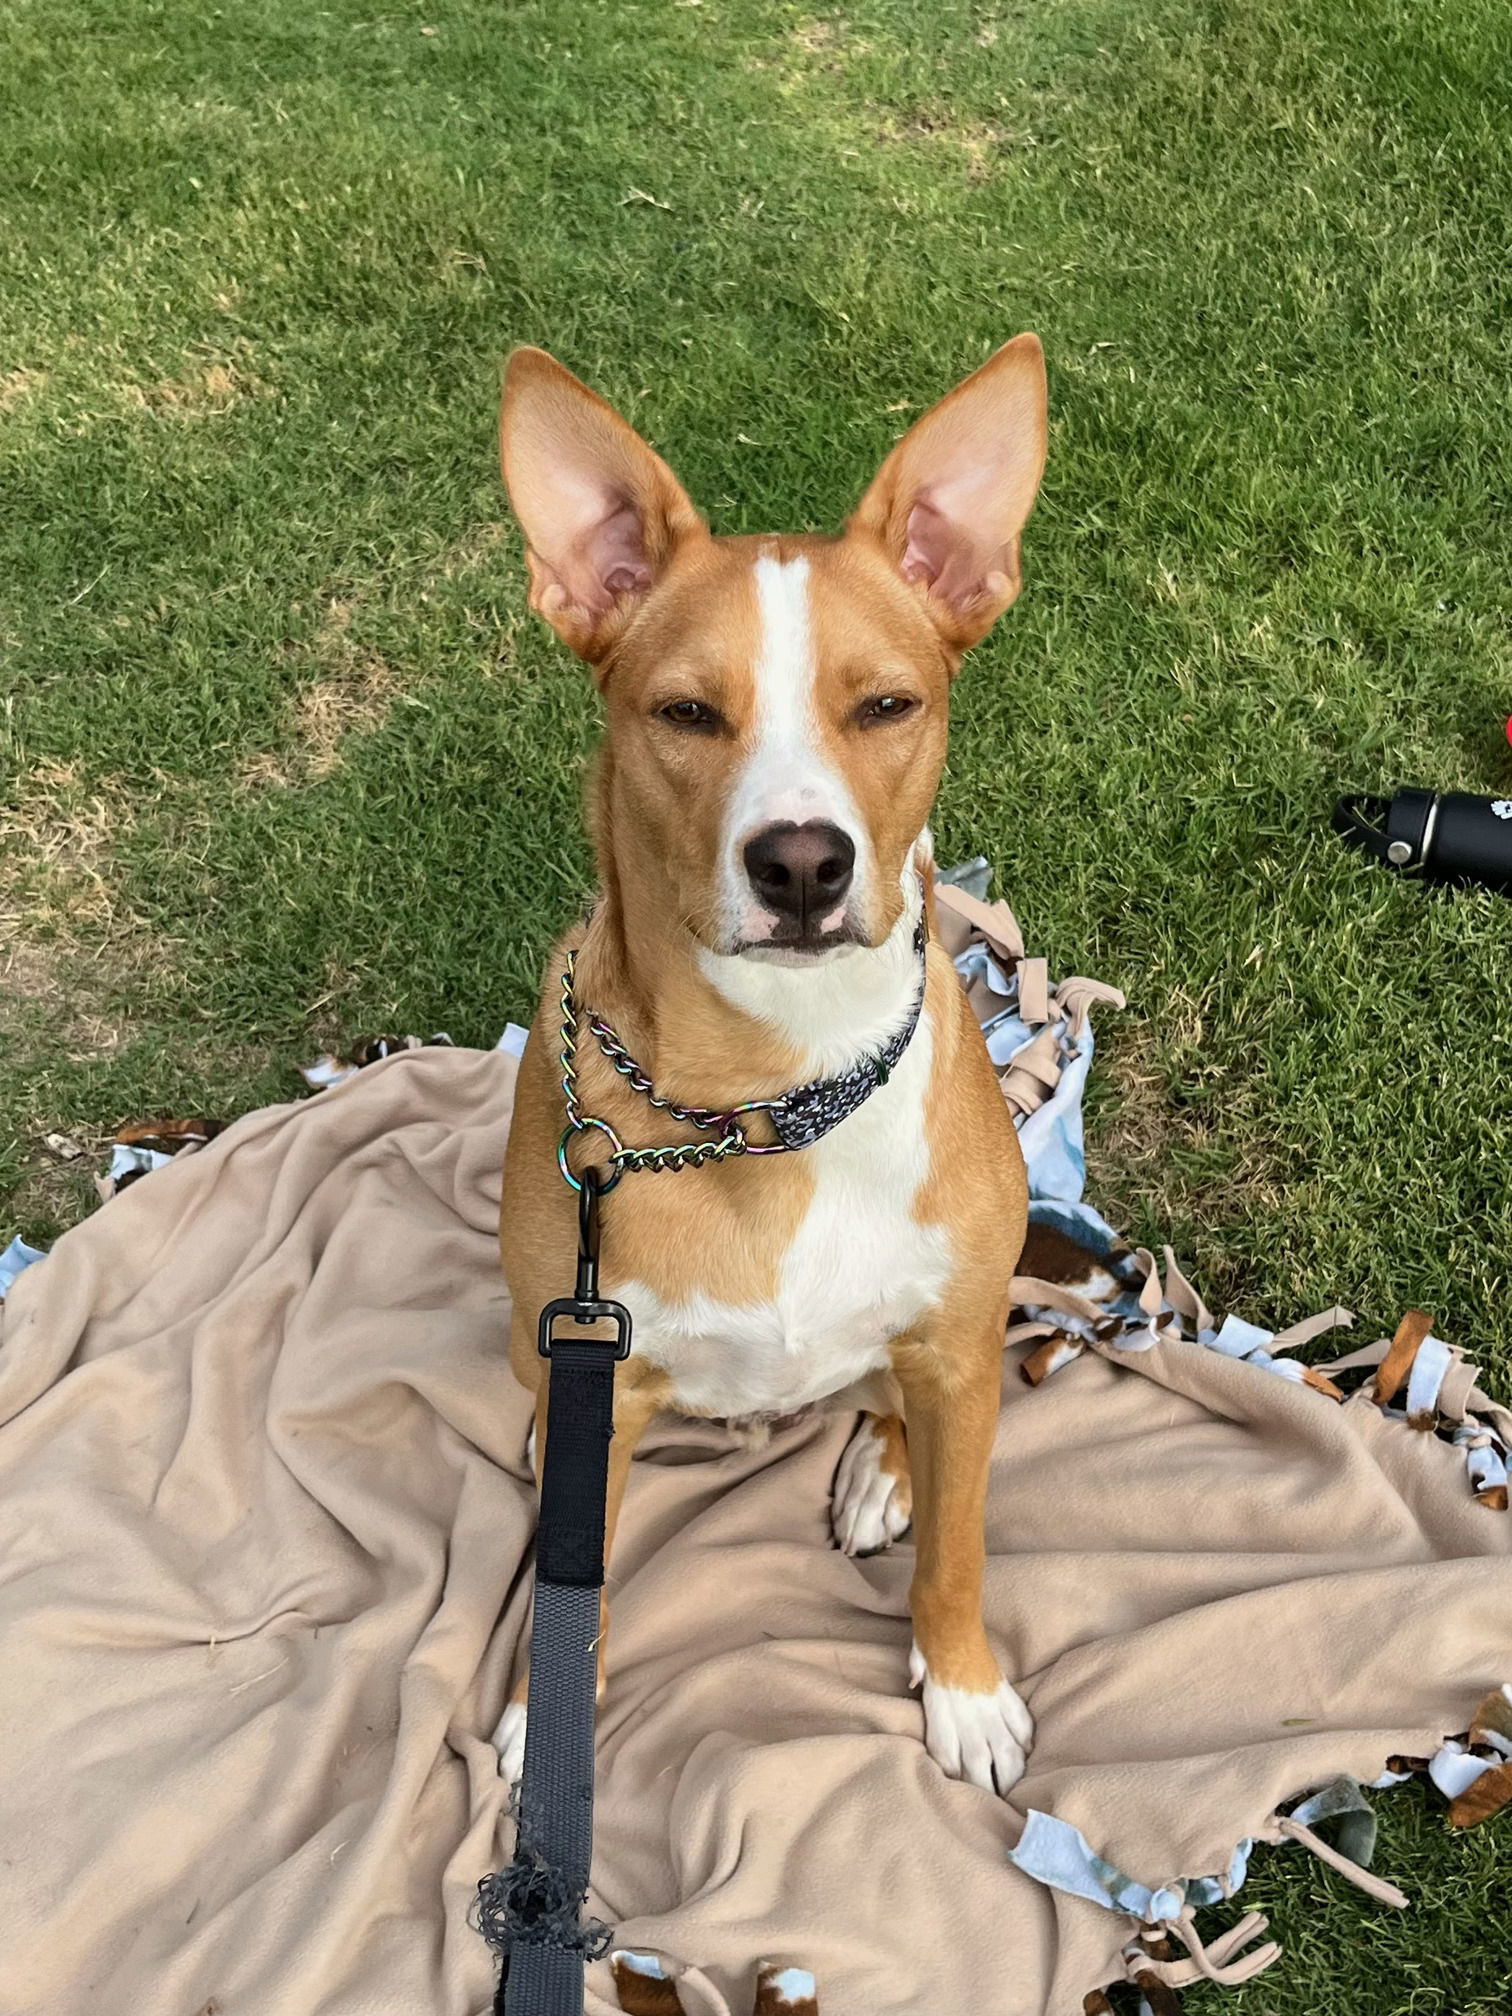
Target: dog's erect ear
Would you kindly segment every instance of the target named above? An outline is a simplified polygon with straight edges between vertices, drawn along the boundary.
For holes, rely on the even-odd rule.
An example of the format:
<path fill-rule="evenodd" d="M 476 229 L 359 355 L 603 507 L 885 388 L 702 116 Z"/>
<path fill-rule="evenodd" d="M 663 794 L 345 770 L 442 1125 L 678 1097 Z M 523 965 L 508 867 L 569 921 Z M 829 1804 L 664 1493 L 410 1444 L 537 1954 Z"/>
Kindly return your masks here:
<path fill-rule="evenodd" d="M 523 347 L 512 354 L 507 365 L 500 421 L 501 464 L 510 502 L 524 532 L 531 583 L 530 604 L 574 651 L 593 664 L 602 660 L 684 540 L 707 535 L 702 521 L 666 464 L 609 405 L 545 352 Z"/>
<path fill-rule="evenodd" d="M 1024 333 L 1007 344 L 921 418 L 895 446 L 866 493 L 848 529 L 877 540 L 904 578 L 918 587 L 936 627 L 952 650 L 964 650 L 979 641 L 1019 594 L 1019 537 L 1037 494 L 1046 454 L 1047 400 L 1043 353 L 1038 337 Z"/>

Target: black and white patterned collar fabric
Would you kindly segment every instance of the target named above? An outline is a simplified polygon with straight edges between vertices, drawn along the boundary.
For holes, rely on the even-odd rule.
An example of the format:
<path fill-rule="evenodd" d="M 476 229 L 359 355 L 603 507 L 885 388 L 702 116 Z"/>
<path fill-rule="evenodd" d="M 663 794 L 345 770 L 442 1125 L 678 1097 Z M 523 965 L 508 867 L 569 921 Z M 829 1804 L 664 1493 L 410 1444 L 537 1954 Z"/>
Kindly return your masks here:
<path fill-rule="evenodd" d="M 926 930 L 922 914 L 915 933 L 915 950 L 920 962 L 918 987 L 910 1016 L 876 1055 L 835 1076 L 809 1082 L 771 1102 L 766 1111 L 783 1148 L 794 1150 L 813 1145 L 861 1107 L 879 1086 L 885 1084 L 903 1056 L 917 1028 L 924 1004 Z"/>

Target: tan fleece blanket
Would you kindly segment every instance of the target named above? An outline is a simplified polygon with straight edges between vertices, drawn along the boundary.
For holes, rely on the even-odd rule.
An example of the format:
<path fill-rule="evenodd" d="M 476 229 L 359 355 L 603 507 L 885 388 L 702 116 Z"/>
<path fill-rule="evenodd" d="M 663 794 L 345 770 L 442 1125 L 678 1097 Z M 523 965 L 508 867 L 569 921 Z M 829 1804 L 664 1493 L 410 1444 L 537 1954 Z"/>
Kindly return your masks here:
<path fill-rule="evenodd" d="M 16 2016 L 467 2016 L 490 2007 L 494 1964 L 469 1918 L 477 1880 L 508 1853 L 506 1798 L 488 1741 L 522 1651 L 534 1504 L 524 1456 L 528 1409 L 508 1370 L 494 1224 L 515 1064 L 500 1054 L 428 1048 L 380 1062 L 313 1100 L 260 1112 L 117 1197 L 17 1281 L 0 1319 L 1 2011 Z M 1430 1754 L 1512 1670 L 1512 1519 L 1475 1499 L 1460 1451 L 1382 1414 L 1366 1394 L 1340 1402 L 1189 1341 L 1083 1355 L 1034 1388 L 1018 1376 L 1032 1340 L 1008 1349 L 990 1515 L 989 1628 L 1034 1709 L 1038 1743 L 1011 1805 L 944 1779 L 926 1755 L 907 1677 L 909 1551 L 853 1561 L 830 1545 L 826 1500 L 851 1421 L 800 1424 L 755 1451 L 718 1426 L 666 1425 L 635 1466 L 612 1574 L 615 1620 L 591 1909 L 617 1926 L 619 1946 L 663 1957 L 689 2013 L 746 2016 L 762 1960 L 812 1969 L 824 2016 L 1068 2016 L 1095 1985 L 1125 1975 L 1130 1916 L 1046 1886 L 1009 1862 L 1029 1809 L 1072 1824 L 1116 1870 L 1147 1887 L 1228 1871 L 1240 1840 L 1268 1833 L 1278 1804 L 1341 1773 L 1374 1780 L 1394 1753 Z M 608 1959 L 590 1975 L 593 2016 L 619 2006 Z"/>

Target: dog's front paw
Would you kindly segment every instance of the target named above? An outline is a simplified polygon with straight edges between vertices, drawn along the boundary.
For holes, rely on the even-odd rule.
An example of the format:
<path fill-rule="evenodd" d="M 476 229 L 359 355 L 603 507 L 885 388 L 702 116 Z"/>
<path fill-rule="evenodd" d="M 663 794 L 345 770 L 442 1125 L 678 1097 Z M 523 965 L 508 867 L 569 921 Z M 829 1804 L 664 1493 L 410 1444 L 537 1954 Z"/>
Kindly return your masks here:
<path fill-rule="evenodd" d="M 994 1692 L 978 1692 L 935 1683 L 916 1645 L 911 1656 L 911 1681 L 916 1687 L 922 1683 L 926 1749 L 947 1775 L 1004 1797 L 1023 1774 L 1033 1735 L 1033 1723 L 1029 1711 L 1015 1689 L 1001 1678 Z"/>
<path fill-rule="evenodd" d="M 886 1432 L 875 1416 L 865 1415 L 847 1446 L 838 1468 L 831 1506 L 832 1531 L 837 1545 L 846 1555 L 861 1555 L 884 1550 L 907 1531 L 912 1516 L 911 1483 L 906 1467 L 889 1468 L 890 1448 Z"/>
<path fill-rule="evenodd" d="M 526 1704 L 522 1701 L 511 1701 L 506 1707 L 491 1739 L 498 1755 L 500 1776 L 512 1785 L 519 1781 L 523 1772 L 527 1719 Z"/>

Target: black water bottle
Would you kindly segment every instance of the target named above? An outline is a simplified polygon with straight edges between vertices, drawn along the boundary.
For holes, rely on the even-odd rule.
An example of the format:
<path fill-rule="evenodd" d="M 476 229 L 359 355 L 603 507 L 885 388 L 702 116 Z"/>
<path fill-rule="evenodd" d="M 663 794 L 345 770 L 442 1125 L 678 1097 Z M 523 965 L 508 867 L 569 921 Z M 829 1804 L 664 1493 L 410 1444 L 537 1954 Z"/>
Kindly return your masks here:
<path fill-rule="evenodd" d="M 1402 788 L 1390 800 L 1357 794 L 1340 798 L 1333 813 L 1333 827 L 1348 841 L 1398 871 L 1444 887 L 1484 886 L 1503 894 L 1512 894 L 1512 799 Z"/>

